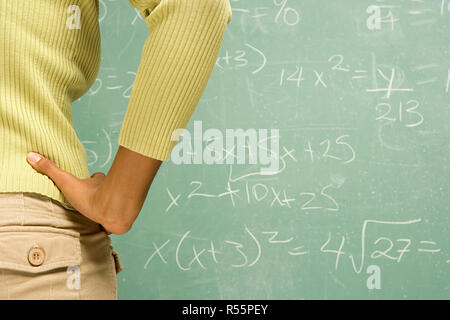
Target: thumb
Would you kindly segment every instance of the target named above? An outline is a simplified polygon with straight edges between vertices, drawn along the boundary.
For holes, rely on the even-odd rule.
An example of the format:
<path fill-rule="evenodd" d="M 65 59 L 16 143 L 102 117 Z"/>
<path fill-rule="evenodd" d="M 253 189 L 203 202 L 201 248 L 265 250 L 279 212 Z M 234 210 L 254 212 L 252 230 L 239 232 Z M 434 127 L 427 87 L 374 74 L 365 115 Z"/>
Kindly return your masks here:
<path fill-rule="evenodd" d="M 66 172 L 58 167 L 55 163 L 41 155 L 33 152 L 27 154 L 27 159 L 30 165 L 38 172 L 47 175 L 57 186 L 60 190 L 64 193 L 74 187 L 79 183 L 79 179 L 70 173 Z"/>

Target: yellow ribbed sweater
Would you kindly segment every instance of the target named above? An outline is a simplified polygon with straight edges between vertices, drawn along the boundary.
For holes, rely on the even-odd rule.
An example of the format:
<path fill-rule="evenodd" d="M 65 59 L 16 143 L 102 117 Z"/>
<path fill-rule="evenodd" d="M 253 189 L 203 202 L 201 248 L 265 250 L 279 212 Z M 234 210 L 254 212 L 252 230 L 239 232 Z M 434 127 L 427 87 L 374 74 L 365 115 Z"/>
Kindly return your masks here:
<path fill-rule="evenodd" d="M 27 153 L 32 151 L 42 154 L 63 169 L 81 179 L 90 178 L 87 162 L 87 154 L 73 127 L 72 118 L 72 103 L 84 94 L 95 81 L 100 62 L 100 37 L 98 17 L 98 0 L 0 0 L 0 192 L 35 192 L 49 197 L 71 208 L 70 204 L 50 178 L 34 170 L 26 160 Z M 231 8 L 228 0 L 129 0 L 130 4 L 139 10 L 149 30 L 149 34 L 143 47 L 141 59 L 118 140 L 118 144 L 146 156 L 165 161 L 169 159 L 170 153 L 176 142 L 171 141 L 172 132 L 177 128 L 185 128 L 205 88 L 216 61 L 227 25 L 231 20 Z M 79 25 L 74 24 L 73 15 L 79 12 Z"/>

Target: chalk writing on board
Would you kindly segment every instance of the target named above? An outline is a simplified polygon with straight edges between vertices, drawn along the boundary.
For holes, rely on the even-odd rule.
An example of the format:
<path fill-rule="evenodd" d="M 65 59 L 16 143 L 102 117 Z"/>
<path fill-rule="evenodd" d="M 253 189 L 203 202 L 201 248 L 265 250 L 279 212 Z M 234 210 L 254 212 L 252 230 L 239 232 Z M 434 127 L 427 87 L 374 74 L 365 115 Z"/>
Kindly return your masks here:
<path fill-rule="evenodd" d="M 258 232 L 244 224 L 243 229 L 247 239 L 238 241 L 230 238 L 222 240 L 221 245 L 217 244 L 218 240 L 201 237 L 190 237 L 191 230 L 184 232 L 179 239 L 174 238 L 168 239 L 160 244 L 153 242 L 153 253 L 145 260 L 144 269 L 150 270 L 152 263 L 161 263 L 168 264 L 174 262 L 181 271 L 188 271 L 193 269 L 195 265 L 205 270 L 216 264 L 225 264 L 233 268 L 247 268 L 255 266 L 262 259 L 270 259 L 270 256 L 265 257 L 264 250 L 271 246 L 277 246 L 293 259 L 299 264 L 305 263 L 302 256 L 314 253 L 321 253 L 335 256 L 334 263 L 334 269 L 338 271 L 342 257 L 346 256 L 350 259 L 353 270 L 356 274 L 360 274 L 363 269 L 367 259 L 377 260 L 382 259 L 394 262 L 401 263 L 404 256 L 414 254 L 425 254 L 432 255 L 442 252 L 437 241 L 429 240 L 415 240 L 411 238 L 404 238 L 392 239 L 385 236 L 377 237 L 373 243 L 374 247 L 373 251 L 367 252 L 366 236 L 368 226 L 373 224 L 406 228 L 410 225 L 422 222 L 421 218 L 402 221 L 364 220 L 361 231 L 361 249 L 359 266 L 356 265 L 354 254 L 345 250 L 346 236 L 342 235 L 337 241 L 333 240 L 332 233 L 328 232 L 320 247 L 309 247 L 295 239 L 295 236 L 283 234 L 276 230 L 269 230 Z M 167 250 L 171 242 L 177 246 L 173 257 L 168 254 L 174 250 Z M 442 259 L 442 256 L 436 255 L 436 259 Z M 447 258 L 444 263 L 450 263 Z M 188 257 L 190 251 L 192 256 Z"/>
<path fill-rule="evenodd" d="M 267 183 L 253 183 L 245 182 L 245 185 L 239 188 L 233 184 L 233 187 L 228 180 L 226 184 L 224 192 L 216 193 L 205 193 L 203 190 L 203 181 L 191 181 L 191 191 L 186 195 L 185 199 L 198 198 L 203 198 L 218 199 L 224 197 L 229 199 L 233 207 L 235 207 L 244 203 L 249 204 L 264 203 L 271 207 L 282 207 L 293 208 L 305 214 L 320 213 L 334 211 L 339 211 L 339 205 L 337 199 L 332 194 L 332 189 L 341 188 L 346 178 L 333 178 L 329 183 L 316 187 L 315 190 L 305 190 L 297 192 L 289 191 L 285 189 L 281 190 Z M 166 213 L 183 204 L 181 200 L 182 193 L 176 193 L 166 188 L 170 203 L 169 202 L 165 210 Z M 299 196 L 294 198 L 294 194 Z"/>
<path fill-rule="evenodd" d="M 402 87 L 401 84 L 405 79 L 404 71 L 400 70 L 398 66 L 388 67 L 390 66 L 376 65 L 371 76 L 368 70 L 359 68 L 353 69 L 348 65 L 344 63 L 344 56 L 340 54 L 334 54 L 329 57 L 327 61 L 330 62 L 330 69 L 335 72 L 342 72 L 349 73 L 352 81 L 361 81 L 370 77 L 374 80 L 371 87 L 367 87 L 364 91 L 370 94 L 384 94 L 379 97 L 389 100 L 394 94 L 409 93 L 414 92 L 414 88 L 410 87 Z M 86 94 L 76 101 L 80 101 L 85 97 L 94 96 L 103 93 L 103 90 L 114 91 L 119 91 L 123 99 L 129 99 L 134 81 L 136 76 L 136 71 L 128 71 L 124 73 L 118 73 L 115 67 L 102 67 L 100 74 Z M 312 85 L 316 88 L 329 89 L 329 82 L 331 80 L 325 71 L 314 68 L 308 69 L 304 66 L 295 62 L 282 61 L 282 64 L 296 64 L 294 69 L 287 67 L 281 68 L 280 77 L 278 81 L 278 85 L 283 87 L 295 82 L 296 87 L 300 88 L 302 82 L 309 80 Z M 224 56 L 218 56 L 216 63 L 217 68 L 224 69 L 224 66 L 235 69 L 249 66 L 252 67 L 251 72 L 254 75 L 262 71 L 267 64 L 274 64 L 273 62 L 269 62 L 263 52 L 250 44 L 244 44 L 260 57 L 261 62 L 256 64 L 250 64 L 247 51 L 240 50 L 236 50 L 236 57 L 230 56 L 226 48 Z M 439 82 L 443 88 L 444 92 L 448 93 L 450 86 L 450 69 L 448 69 L 445 75 L 440 79 L 435 77 L 415 82 L 419 86 L 428 85 Z M 410 104 L 409 108 L 403 110 L 399 106 L 399 112 L 408 113 L 413 113 L 421 118 L 420 125 L 423 121 L 423 116 L 419 111 L 420 101 L 413 97 L 404 100 L 403 105 Z M 426 69 L 440 67 L 436 64 L 424 64 L 420 65 L 415 65 L 410 67 L 411 71 L 416 73 L 419 72 L 423 73 Z M 408 126 L 412 127 L 418 126 L 418 121 Z M 377 105 L 376 109 L 383 108 Z M 236 64 L 231 64 L 232 60 Z M 317 94 L 321 93 L 317 90 Z"/>
<path fill-rule="evenodd" d="M 437 23 L 436 15 L 443 16 L 450 12 L 450 5 L 449 0 L 440 0 L 441 2 L 439 8 L 436 7 L 432 8 L 427 6 L 436 4 L 436 2 L 430 1 L 426 2 L 421 0 L 413 0 L 404 5 L 398 5 L 398 1 L 383 1 L 383 4 L 377 5 L 369 5 L 366 10 L 367 16 L 366 25 L 367 29 L 372 31 L 381 30 L 387 25 L 389 31 L 394 31 L 396 23 L 401 23 L 403 19 L 401 18 L 403 10 L 407 15 L 410 26 L 420 26 L 426 24 Z"/>
<path fill-rule="evenodd" d="M 245 43 L 246 47 L 250 48 L 250 51 L 246 50 L 236 50 L 234 55 L 230 55 L 228 48 L 224 50 L 225 54 L 222 56 L 218 55 L 215 66 L 221 69 L 225 69 L 225 66 L 229 68 L 237 69 L 249 66 L 251 67 L 255 64 L 255 69 L 252 69 L 251 73 L 254 74 L 258 73 L 263 70 L 267 63 L 267 59 L 264 53 L 259 49 L 249 43 Z M 257 63 L 250 64 L 248 60 L 257 61 Z"/>
<path fill-rule="evenodd" d="M 215 73 L 200 103 L 196 118 L 219 128 L 274 126 L 280 129 L 280 167 L 271 177 L 263 177 L 259 165 L 196 165 L 178 166 L 169 161 L 160 171 L 150 194 L 151 200 L 128 238 L 115 238 L 118 247 L 129 246 L 132 250 L 123 250 L 123 259 L 133 272 L 122 274 L 123 294 L 134 295 L 137 287 L 153 287 L 151 293 L 155 298 L 182 293 L 193 297 L 207 294 L 234 298 L 244 293 L 253 296 L 296 298 L 306 289 L 309 296 L 344 297 L 432 296 L 448 294 L 450 290 L 446 275 L 450 267 L 450 252 L 446 239 L 448 132 L 450 77 L 448 31 L 450 0 L 390 0 L 327 2 L 327 6 L 317 6 L 314 1 L 276 0 L 229 0 L 234 14 L 215 62 Z M 148 31 L 138 9 L 134 9 L 126 2 L 99 0 L 99 19 L 102 29 L 102 65 L 94 83 L 82 99 L 82 126 L 89 167 L 92 172 L 106 168 L 113 160 L 115 136 L 120 130 L 138 66 L 138 57 Z M 224 149 L 224 158 L 235 158 L 233 151 Z M 95 125 L 86 125 L 84 119 L 95 117 Z M 420 277 L 408 277 L 419 269 Z M 266 279 L 258 286 L 253 279 Z M 359 289 L 371 289 L 369 296 Z M 193 290 L 176 290 L 182 286 Z"/>
<path fill-rule="evenodd" d="M 356 269 L 354 256 L 350 253 L 349 257 L 352 263 L 353 268 L 356 273 L 360 273 L 364 265 L 365 253 L 366 248 L 365 247 L 365 238 L 368 224 L 376 224 L 397 225 L 405 225 L 417 223 L 421 221 L 421 219 L 412 219 L 414 220 L 402 221 L 388 221 L 370 220 L 366 220 L 364 221 L 361 233 L 361 254 L 360 267 Z M 389 248 L 387 251 L 391 250 Z"/>

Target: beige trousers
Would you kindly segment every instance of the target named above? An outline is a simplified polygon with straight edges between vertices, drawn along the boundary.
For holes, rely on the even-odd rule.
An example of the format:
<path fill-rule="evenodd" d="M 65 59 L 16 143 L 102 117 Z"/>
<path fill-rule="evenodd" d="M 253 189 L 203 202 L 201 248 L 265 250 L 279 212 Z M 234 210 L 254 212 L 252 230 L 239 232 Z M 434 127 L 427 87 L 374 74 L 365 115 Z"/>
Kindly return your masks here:
<path fill-rule="evenodd" d="M 70 210 L 51 198 L 35 193 L 16 192 L 12 193 L 0 193 L 0 299 L 117 299 L 117 284 L 116 275 L 122 268 L 118 254 L 112 248 L 110 238 L 100 225 L 85 217 L 77 211 Z"/>

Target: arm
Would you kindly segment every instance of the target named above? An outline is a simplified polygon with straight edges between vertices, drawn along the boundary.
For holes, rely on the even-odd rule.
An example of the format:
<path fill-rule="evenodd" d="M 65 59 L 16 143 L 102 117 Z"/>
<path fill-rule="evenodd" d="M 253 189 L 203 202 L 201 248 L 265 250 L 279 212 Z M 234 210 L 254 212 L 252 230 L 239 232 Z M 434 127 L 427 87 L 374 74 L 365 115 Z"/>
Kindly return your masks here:
<path fill-rule="evenodd" d="M 101 209 L 101 217 L 99 223 L 109 232 L 116 234 L 122 234 L 127 232 L 131 227 L 140 212 L 145 201 L 150 187 L 162 161 L 144 156 L 121 146 L 120 145 L 112 165 L 105 178 L 95 194 L 93 202 L 97 203 Z"/>
<path fill-rule="evenodd" d="M 88 218 L 102 225 L 108 233 L 122 234 L 128 231 L 137 217 L 144 203 L 151 184 L 159 168 L 162 161 L 145 156 L 120 146 L 107 176 L 101 172 L 96 172 L 88 179 L 80 179 L 72 174 L 61 169 L 52 161 L 39 154 L 31 152 L 27 156 L 27 160 L 34 169 L 40 173 L 47 175 L 60 189 L 73 208 Z"/>
<path fill-rule="evenodd" d="M 231 10 L 228 0 L 180 0 L 144 1 L 130 0 L 131 4 L 139 9 L 150 32 L 143 47 L 141 60 L 118 141 L 120 147 L 113 164 L 102 186 L 99 198 L 105 211 L 104 225 L 111 230 L 122 232 L 128 231 L 141 210 L 151 184 L 162 161 L 167 161 L 176 142 L 171 140 L 172 132 L 178 128 L 185 128 L 205 88 L 216 61 L 224 35 L 226 26 L 231 18 Z"/>
<path fill-rule="evenodd" d="M 149 33 L 142 50 L 141 60 L 131 94 L 129 103 L 118 140 L 118 144 L 143 155 L 164 161 L 168 160 L 176 141 L 171 140 L 172 133 L 179 128 L 185 128 L 199 101 L 208 81 L 215 64 L 225 32 L 226 26 L 231 18 L 231 9 L 228 0 L 130 0 L 130 3 L 140 9 L 141 14 L 148 27 Z"/>
<path fill-rule="evenodd" d="M 118 140 L 119 148 L 109 172 L 106 176 L 101 172 L 93 174 L 90 178 L 81 180 L 71 174 L 60 169 L 50 160 L 43 157 L 37 162 L 27 158 L 32 167 L 52 179 L 73 207 L 88 218 L 102 225 L 109 233 L 122 234 L 129 230 L 140 212 L 152 182 L 162 162 L 167 161 L 176 142 L 171 140 L 173 130 L 180 128 L 185 128 L 205 88 L 216 61 L 224 35 L 226 26 L 231 21 L 231 9 L 228 0 L 129 0 L 132 5 L 139 9 L 149 31 L 149 35 L 142 50 L 142 56 L 124 120 Z"/>
<path fill-rule="evenodd" d="M 99 198 L 105 211 L 104 225 L 111 230 L 122 232 L 128 231 L 140 212 L 154 177 L 162 161 L 167 161 L 176 142 L 171 140 L 172 132 L 178 128 L 185 128 L 205 88 L 216 61 L 224 35 L 226 26 L 231 18 L 231 10 L 228 0 L 178 0 L 146 1 L 130 0 L 131 4 L 140 10 L 142 16 L 150 32 L 143 47 L 141 60 L 118 141 L 119 151 L 100 191 Z"/>

